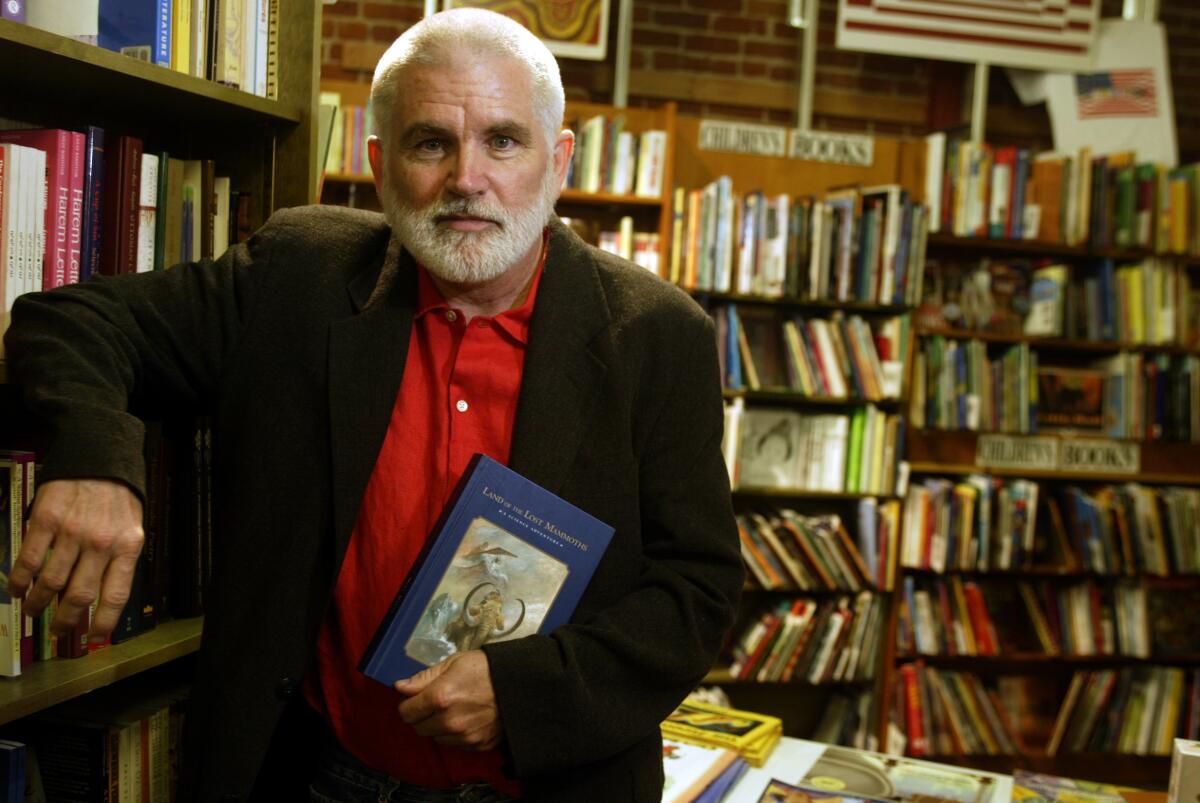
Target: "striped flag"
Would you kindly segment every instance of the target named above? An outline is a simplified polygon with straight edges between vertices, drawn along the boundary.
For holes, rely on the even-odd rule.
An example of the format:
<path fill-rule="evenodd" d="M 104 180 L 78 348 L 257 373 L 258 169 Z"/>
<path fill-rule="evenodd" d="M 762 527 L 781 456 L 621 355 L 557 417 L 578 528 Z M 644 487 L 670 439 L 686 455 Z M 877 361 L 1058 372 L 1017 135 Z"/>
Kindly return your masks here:
<path fill-rule="evenodd" d="M 1078 114 L 1081 119 L 1108 117 L 1155 117 L 1158 112 L 1154 69 L 1114 69 L 1107 72 L 1075 75 Z"/>
<path fill-rule="evenodd" d="M 1087 70 L 1091 65 L 1101 0 L 840 0 L 836 44 L 841 48 L 967 62 L 978 62 L 1042 70 Z"/>

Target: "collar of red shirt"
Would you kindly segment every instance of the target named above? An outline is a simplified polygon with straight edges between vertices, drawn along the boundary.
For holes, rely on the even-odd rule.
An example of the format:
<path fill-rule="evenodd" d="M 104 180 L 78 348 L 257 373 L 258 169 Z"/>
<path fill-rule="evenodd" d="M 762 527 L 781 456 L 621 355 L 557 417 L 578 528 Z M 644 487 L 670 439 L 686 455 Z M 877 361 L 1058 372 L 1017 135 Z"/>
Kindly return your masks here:
<path fill-rule="evenodd" d="M 510 309 L 490 318 L 481 316 L 476 320 L 489 320 L 510 336 L 519 342 L 527 345 L 531 320 L 538 287 L 547 256 L 548 248 L 549 228 L 543 229 L 541 256 L 532 278 L 528 294 L 524 302 L 518 307 Z M 424 266 L 417 263 L 418 283 L 417 307 L 415 318 L 419 319 L 432 312 L 450 309 L 449 304 L 443 297 Z"/>

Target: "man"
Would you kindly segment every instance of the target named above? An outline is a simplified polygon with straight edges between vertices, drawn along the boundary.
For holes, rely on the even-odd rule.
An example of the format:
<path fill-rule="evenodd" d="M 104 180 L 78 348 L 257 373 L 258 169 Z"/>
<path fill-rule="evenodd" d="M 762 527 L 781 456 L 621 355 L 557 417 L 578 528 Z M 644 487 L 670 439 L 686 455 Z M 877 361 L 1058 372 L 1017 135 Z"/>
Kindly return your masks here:
<path fill-rule="evenodd" d="M 387 217 L 324 207 L 285 211 L 217 261 L 73 287 L 19 301 L 7 340 L 12 372 L 53 432 L 26 542 L 10 584 L 35 613 L 62 590 L 56 625 L 66 627 L 96 598 L 95 634 L 111 631 L 124 602 L 141 541 L 142 427 L 127 408 L 163 410 L 198 404 L 212 410 L 218 429 L 213 577 L 185 747 L 184 800 L 303 799 L 315 763 L 312 799 L 658 801 L 662 783 L 659 723 L 706 671 L 731 620 L 742 576 L 720 444 L 722 419 L 713 328 L 699 307 L 645 272 L 584 245 L 551 217 L 574 144 L 570 132 L 559 132 L 564 97 L 554 58 L 522 27 L 488 11 L 458 10 L 433 16 L 409 30 L 384 56 L 372 85 L 378 132 L 368 151 Z M 467 650 L 389 689 L 364 678 L 355 667 L 467 461 L 475 450 L 487 453 L 614 526 L 616 533 L 571 621 L 557 631 Z"/>

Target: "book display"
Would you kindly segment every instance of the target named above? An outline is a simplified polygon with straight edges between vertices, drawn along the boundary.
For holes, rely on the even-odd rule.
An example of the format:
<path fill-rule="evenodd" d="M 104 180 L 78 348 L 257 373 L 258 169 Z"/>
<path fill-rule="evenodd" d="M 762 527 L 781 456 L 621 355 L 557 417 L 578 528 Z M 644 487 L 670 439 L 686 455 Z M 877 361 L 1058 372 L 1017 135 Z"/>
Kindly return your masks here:
<path fill-rule="evenodd" d="M 914 318 L 915 348 L 906 443 L 912 479 L 905 493 L 888 714 L 893 726 L 904 733 L 907 754 L 1010 771 L 1013 767 L 1125 783 L 1161 783 L 1174 737 L 1197 738 L 1197 635 L 1184 606 L 1199 594 L 1196 504 L 1200 496 L 1196 433 L 1198 359 L 1192 328 L 1196 275 L 1190 189 L 1194 171 L 1139 166 L 1133 154 L 1035 154 L 968 143 L 940 143 L 934 134 L 925 178 L 933 211 L 923 292 Z"/>
<path fill-rule="evenodd" d="M 0 144 L 4 167 L 0 200 L 24 211 L 3 218 L 19 226 L 0 231 L 0 250 L 5 260 L 5 310 L 19 293 L 78 281 L 90 275 L 164 269 L 177 261 L 220 255 L 228 245 L 244 238 L 278 208 L 311 203 L 315 194 L 316 151 L 314 59 L 318 49 L 320 3 L 290 4 L 286 17 L 262 0 L 230 8 L 229 26 L 243 22 L 232 13 L 255 12 L 254 25 L 246 25 L 238 63 L 248 83 L 213 74 L 216 62 L 205 62 L 209 25 L 197 25 L 190 12 L 206 4 L 177 2 L 165 21 L 176 34 L 164 58 L 146 60 L 0 18 L 0 66 L 22 79 L 3 83 Z M 188 668 L 200 641 L 203 575 L 208 564 L 205 467 L 213 440 L 201 421 L 169 437 L 186 445 L 168 451 L 152 425 L 147 434 L 146 548 L 132 589 L 140 603 L 128 607 L 109 645 L 88 645 L 83 627 L 71 638 L 50 639 L 48 631 L 27 616 L 4 628 L 3 667 L 13 677 L 0 684 L 0 723 L 14 735 L 38 716 L 56 717 L 57 706 L 117 681 L 157 669 Z M 0 386 L 4 412 L 0 444 L 35 451 L 40 441 L 20 411 L 15 387 Z M 166 752 L 168 705 L 147 702 L 132 721 L 156 754 Z M 16 511 L 4 551 L 10 561 L 21 529 L 21 494 L 28 496 L 33 479 L 21 490 L 15 482 L 4 483 L 6 511 Z M 162 483 L 170 470 L 188 504 L 167 504 Z M 21 452 L 8 452 L 6 480 L 22 476 L 25 466 Z M 170 517 L 175 531 L 169 556 L 160 537 Z M 170 600 L 162 593 L 173 567 L 181 573 Z M 178 461 L 192 470 L 186 475 L 165 464 Z"/>

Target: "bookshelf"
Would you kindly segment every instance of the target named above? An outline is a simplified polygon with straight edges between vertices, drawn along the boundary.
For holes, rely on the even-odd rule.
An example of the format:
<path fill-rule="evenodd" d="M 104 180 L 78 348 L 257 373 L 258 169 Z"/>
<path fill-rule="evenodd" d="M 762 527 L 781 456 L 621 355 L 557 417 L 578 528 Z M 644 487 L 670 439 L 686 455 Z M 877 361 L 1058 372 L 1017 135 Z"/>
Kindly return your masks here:
<path fill-rule="evenodd" d="M 0 20 L 0 66 L 13 78 L 0 84 L 1 125 L 5 128 L 103 128 L 108 136 L 129 135 L 144 139 L 147 153 L 169 152 L 173 158 L 213 160 L 222 174 L 230 177 L 232 190 L 250 196 L 248 226 L 258 228 L 276 209 L 312 203 L 316 198 L 317 163 L 316 108 L 321 4 L 315 0 L 298 0 L 278 19 L 278 99 L 267 99 L 6 20 Z M 126 679 L 122 687 L 137 695 L 139 679 L 156 670 L 190 674 L 191 664 L 185 659 L 200 648 L 202 622 L 200 618 L 163 621 L 164 611 L 154 629 L 78 658 L 55 658 L 24 665 L 20 676 L 0 682 L 0 723 L 9 724 Z M 2 430 L 6 447 L 31 446 L 36 439 L 13 386 L 0 387 L 0 404 L 6 423 Z M 6 377 L 5 365 L 0 362 L 0 378 Z"/>
<path fill-rule="evenodd" d="M 960 366 L 948 387 L 936 368 L 910 382 L 913 392 L 906 452 L 912 477 L 905 504 L 905 539 L 924 539 L 922 557 L 902 556 L 896 587 L 887 718 L 911 738 L 918 733 L 925 757 L 1008 773 L 1016 768 L 1128 784 L 1161 783 L 1169 763 L 1159 752 L 1172 721 L 1166 713 L 1172 704 L 1186 710 L 1200 652 L 1200 639 L 1187 650 L 1167 650 L 1159 641 L 1153 598 L 1200 593 L 1200 575 L 1177 569 L 1165 488 L 1188 494 L 1200 484 L 1200 443 L 1176 440 L 1145 395 L 1154 380 L 1140 373 L 1146 365 L 1183 365 L 1198 353 L 1182 327 L 1193 279 L 1193 257 L 1034 241 L 960 237 L 938 232 L 927 239 L 928 268 L 940 273 L 916 312 L 914 373 L 943 361 L 950 342 Z M 1173 330 L 1139 337 L 1120 336 L 1120 320 L 1101 337 L 1083 335 L 1088 314 L 1075 290 L 1096 277 L 1105 261 L 1120 266 L 1155 260 L 1175 283 L 1165 303 L 1180 314 Z M 1002 295 L 984 325 L 942 321 L 939 307 L 948 301 L 967 307 L 968 276 L 990 273 L 1006 296 L 1017 273 L 1031 281 L 1035 269 L 1061 264 L 1066 281 L 1058 300 L 1058 331 L 1030 335 L 1004 316 L 1008 299 Z M 1113 396 L 1089 397 L 1094 413 L 1088 424 L 1053 420 L 1062 399 L 1044 393 L 1070 381 L 1039 376 L 1095 373 L 1097 386 L 1114 387 L 1113 373 L 1103 369 L 1119 359 L 1137 367 L 1126 383 L 1141 386 L 1131 402 L 1139 417 L 1127 431 L 1112 428 L 1132 407 L 1114 407 Z M 975 744 L 947 734 L 963 726 L 978 734 L 987 729 L 986 700 L 946 697 L 946 677 L 968 677 L 993 704 L 998 725 L 1015 737 L 1017 750 Z M 948 420 L 935 411 L 947 401 L 969 411 L 979 402 L 974 393 L 1016 394 L 1021 381 L 1019 399 L 1031 407 L 1021 425 L 981 412 Z M 1013 563 L 997 567 L 997 541 L 981 541 L 983 487 L 990 488 L 991 536 L 1008 537 L 995 516 L 1006 505 L 1018 516 L 1026 503 L 1031 514 L 1012 531 Z M 1163 564 L 1152 570 L 1142 561 L 1145 520 L 1131 517 L 1125 495 L 1148 502 L 1163 533 Z M 1037 460 L 1006 462 L 989 449 L 999 442 L 1018 456 L 1039 448 L 1059 457 L 1048 464 Z M 1088 565 L 1102 548 L 1090 537 L 1110 533 L 1103 549 L 1127 547 L 1115 565 Z M 1001 370 L 1001 356 L 1020 350 L 1018 373 L 992 374 L 992 385 L 977 378 Z M 1047 615 L 1054 649 L 1047 649 L 1030 605 Z M 930 494 L 948 518 L 931 524 L 922 507 Z M 945 566 L 929 565 L 942 537 L 950 538 Z M 955 598 L 964 588 L 978 593 L 983 614 L 977 618 L 971 597 Z M 1014 627 L 1033 635 L 1033 646 L 1013 642 Z M 1077 463 L 1062 458 L 1083 451 L 1100 456 Z M 1079 511 L 1097 510 L 1096 526 L 1071 504 L 1081 498 Z M 918 630 L 934 641 L 917 650 Z M 1071 597 L 1086 600 L 1082 609 L 1065 604 Z M 1134 459 L 1105 461 L 1103 451 Z M 1008 502 L 994 495 L 1013 488 Z M 1074 638 L 1081 623 L 1087 640 Z"/>

